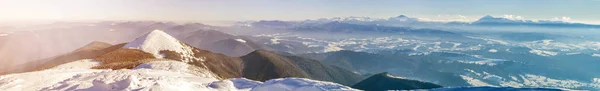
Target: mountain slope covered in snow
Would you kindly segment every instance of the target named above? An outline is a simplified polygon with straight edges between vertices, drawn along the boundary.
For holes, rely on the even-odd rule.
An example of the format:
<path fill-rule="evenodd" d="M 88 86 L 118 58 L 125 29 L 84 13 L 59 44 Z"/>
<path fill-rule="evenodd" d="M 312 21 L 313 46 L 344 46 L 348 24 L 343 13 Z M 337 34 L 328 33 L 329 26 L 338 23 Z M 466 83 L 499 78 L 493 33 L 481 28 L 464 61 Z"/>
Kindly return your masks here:
<path fill-rule="evenodd" d="M 156 58 L 162 58 L 175 60 L 194 65 L 198 66 L 216 73 L 220 78 L 231 78 L 240 77 L 241 68 L 242 68 L 240 59 L 238 58 L 226 56 L 227 55 L 213 53 L 209 51 L 199 49 L 191 46 L 178 40 L 166 33 L 160 30 L 155 30 L 141 37 L 140 37 L 124 46 L 124 48 L 138 49 L 151 54 Z"/>
<path fill-rule="evenodd" d="M 66 64 L 60 66 L 70 66 L 68 67 L 56 68 L 40 71 L 0 76 L 0 89 L 5 90 L 22 90 L 26 91 L 39 90 L 65 90 L 69 91 L 74 90 L 101 91 L 112 91 L 116 90 L 123 91 L 207 91 L 265 91 L 278 89 L 292 91 L 315 91 L 338 90 L 356 90 L 349 87 L 334 83 L 318 81 L 300 78 L 286 78 L 270 80 L 264 83 L 241 78 L 229 79 L 221 80 L 201 75 L 204 73 L 194 73 L 195 68 L 189 68 L 195 66 L 176 61 L 161 60 L 143 64 L 132 69 L 113 70 L 107 69 L 88 69 L 93 66 L 80 64 L 93 63 L 93 61 L 86 61 L 76 62 L 70 65 Z M 42 75 L 45 77 L 37 77 Z"/>
<path fill-rule="evenodd" d="M 211 91 L 234 91 L 239 90 L 246 91 L 250 90 L 263 91 L 268 90 L 313 91 L 342 90 L 357 90 L 346 86 L 335 83 L 312 80 L 304 78 L 290 78 L 266 79 L 264 83 L 250 80 L 241 77 L 240 73 L 243 66 L 240 59 L 195 48 L 184 43 L 159 30 L 155 30 L 138 38 L 132 42 L 122 45 L 116 45 L 116 48 L 108 47 L 115 50 L 107 50 L 107 53 L 102 52 L 98 55 L 89 55 L 95 57 L 80 57 L 86 59 L 74 61 L 38 71 L 24 73 L 12 74 L 0 76 L 0 89 L 5 90 L 84 90 L 101 91 L 122 90 L 129 91 L 136 90 L 149 91 L 153 90 L 168 91 L 194 90 Z M 97 50 L 100 48 L 89 48 L 85 47 L 81 49 L 90 49 Z"/>

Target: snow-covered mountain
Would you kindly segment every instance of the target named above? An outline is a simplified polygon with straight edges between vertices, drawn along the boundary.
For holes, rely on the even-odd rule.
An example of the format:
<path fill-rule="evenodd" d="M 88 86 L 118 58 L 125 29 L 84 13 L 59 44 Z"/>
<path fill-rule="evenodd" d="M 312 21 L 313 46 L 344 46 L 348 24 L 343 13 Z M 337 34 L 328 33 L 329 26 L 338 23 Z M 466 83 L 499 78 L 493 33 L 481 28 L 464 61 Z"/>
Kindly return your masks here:
<path fill-rule="evenodd" d="M 243 65 L 239 64 L 239 59 L 194 48 L 180 41 L 160 30 L 154 30 L 128 43 L 121 48 L 116 50 L 91 59 L 84 59 L 63 64 L 39 71 L 6 75 L 0 76 L 0 90 L 16 90 L 81 90 L 104 91 L 110 90 L 141 91 L 159 90 L 164 91 L 200 90 L 205 91 L 209 90 L 222 91 L 234 91 L 239 90 L 246 91 L 250 90 L 263 91 L 269 90 L 306 91 L 347 90 L 357 90 L 346 86 L 335 83 L 319 81 L 302 78 L 284 78 L 267 80 L 264 83 L 250 80 L 243 78 L 239 78 Z"/>
<path fill-rule="evenodd" d="M 165 60 L 146 63 L 138 66 L 132 69 L 112 70 L 108 69 L 89 69 L 96 65 L 100 65 L 99 62 L 92 60 L 82 60 L 66 64 L 61 65 L 54 68 L 41 71 L 32 72 L 0 76 L 0 89 L 8 91 L 60 90 L 65 91 L 81 90 L 90 91 L 251 91 L 269 91 L 273 90 L 284 91 L 314 91 L 337 90 L 356 90 L 349 87 L 334 83 L 313 80 L 301 78 L 285 78 L 269 80 L 264 83 L 243 78 L 222 79 L 224 80 L 202 76 L 202 74 L 194 73 L 198 71 L 188 68 L 195 66 L 180 62 Z"/>
<path fill-rule="evenodd" d="M 239 39 L 236 36 L 225 33 L 219 31 L 215 31 L 218 27 L 197 23 L 193 23 L 179 24 L 167 22 L 141 21 L 123 22 L 107 21 L 105 22 L 86 23 L 78 22 L 59 22 L 55 23 L 25 26 L 17 28 L 12 28 L 6 31 L 2 30 L 0 34 L 0 56 L 2 64 L 0 64 L 0 74 L 11 73 L 15 71 L 8 72 L 8 70 L 21 69 L 27 69 L 26 65 L 35 66 L 39 63 L 41 64 L 67 53 L 72 52 L 78 48 L 82 47 L 93 41 L 105 42 L 109 44 L 117 44 L 129 42 L 155 29 L 165 29 L 164 32 L 169 34 L 183 42 L 190 43 L 190 46 L 207 50 L 218 53 L 222 53 L 229 56 L 240 56 L 253 51 L 256 47 L 249 48 L 244 45 L 252 43 L 251 39 L 244 43 L 235 43 L 234 45 L 218 46 L 213 42 L 229 39 Z M 227 49 L 235 49 L 235 51 L 225 50 Z M 34 62 L 36 65 L 29 65 Z"/>
<path fill-rule="evenodd" d="M 164 51 L 171 51 L 175 52 L 180 55 L 181 58 L 183 62 L 201 61 L 205 60 L 200 58 L 194 57 L 194 55 L 193 48 L 184 44 L 185 43 L 181 42 L 175 38 L 164 32 L 160 30 L 154 30 L 149 33 L 142 36 L 131 42 L 122 47 L 127 48 L 138 49 L 152 54 L 157 58 L 165 58 L 166 54 Z"/>
<path fill-rule="evenodd" d="M 178 40 L 166 33 L 160 30 L 155 30 L 146 34 L 123 46 L 123 48 L 134 49 L 140 50 L 152 54 L 154 58 L 163 59 L 171 59 L 194 65 L 195 65 L 205 70 L 209 70 L 213 72 L 220 78 L 225 78 L 240 77 L 241 68 L 241 62 L 238 58 L 230 57 L 225 55 L 213 53 L 209 51 L 199 49 L 191 46 Z"/>

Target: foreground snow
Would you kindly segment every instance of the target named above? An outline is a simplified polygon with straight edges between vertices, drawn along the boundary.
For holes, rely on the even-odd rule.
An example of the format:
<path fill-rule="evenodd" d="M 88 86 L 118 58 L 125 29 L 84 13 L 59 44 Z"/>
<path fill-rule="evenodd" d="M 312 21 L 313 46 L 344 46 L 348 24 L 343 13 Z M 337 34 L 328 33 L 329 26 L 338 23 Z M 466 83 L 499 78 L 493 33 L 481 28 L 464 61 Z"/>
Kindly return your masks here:
<path fill-rule="evenodd" d="M 281 78 L 279 79 L 274 79 L 266 81 L 264 84 L 254 87 L 253 90 L 264 91 L 292 91 L 290 90 L 299 91 L 319 91 L 340 90 L 355 90 L 349 87 L 330 82 L 325 82 L 307 79 L 301 78 Z"/>
<path fill-rule="evenodd" d="M 80 90 L 103 91 L 133 91 L 131 90 L 142 91 L 156 90 L 163 91 L 234 91 L 238 90 L 247 91 L 251 90 L 256 91 L 274 90 L 279 91 L 315 91 L 338 90 L 356 90 L 349 87 L 334 83 L 313 80 L 301 78 L 285 78 L 269 80 L 264 83 L 243 78 L 236 78 L 224 80 L 220 80 L 216 78 L 211 74 L 199 75 L 205 73 L 213 73 L 211 72 L 193 72 L 203 70 L 194 70 L 184 63 L 175 61 L 159 61 L 142 64 L 134 69 L 110 70 L 88 69 L 95 65 L 74 65 L 75 64 L 90 64 L 94 62 L 93 60 L 83 60 L 62 65 L 56 68 L 40 71 L 0 76 L 0 90 L 14 91 L 55 90 Z"/>

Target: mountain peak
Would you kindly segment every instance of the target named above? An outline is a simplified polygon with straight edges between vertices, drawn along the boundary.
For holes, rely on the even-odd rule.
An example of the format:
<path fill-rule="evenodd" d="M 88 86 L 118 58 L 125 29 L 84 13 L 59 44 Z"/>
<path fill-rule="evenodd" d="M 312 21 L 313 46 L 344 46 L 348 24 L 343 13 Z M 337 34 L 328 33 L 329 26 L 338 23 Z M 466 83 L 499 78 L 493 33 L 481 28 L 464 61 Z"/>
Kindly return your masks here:
<path fill-rule="evenodd" d="M 91 50 L 98 50 L 110 47 L 111 46 L 112 46 L 111 44 L 103 42 L 98 41 L 94 41 L 82 47 L 75 50 L 76 53 L 76 51 Z"/>
<path fill-rule="evenodd" d="M 395 18 L 409 18 L 405 15 L 400 15 Z"/>
<path fill-rule="evenodd" d="M 498 17 L 494 17 L 490 15 L 486 15 L 482 17 L 477 21 L 493 20 L 507 20 L 509 19 Z"/>
<path fill-rule="evenodd" d="M 160 58 L 164 58 L 165 54 L 161 54 L 161 51 L 173 51 L 182 54 L 182 56 L 193 53 L 191 48 L 187 48 L 190 47 L 183 44 L 183 43 L 163 31 L 159 30 L 154 30 L 144 35 L 125 45 L 123 48 L 137 49 L 153 54 L 155 57 Z"/>
<path fill-rule="evenodd" d="M 512 20 L 507 18 L 501 17 L 494 17 L 490 15 L 487 15 L 483 17 L 474 22 L 475 23 L 515 23 L 524 22 L 521 20 Z"/>
<path fill-rule="evenodd" d="M 490 15 L 486 15 L 481 18 L 480 19 L 492 18 L 496 18 Z"/>

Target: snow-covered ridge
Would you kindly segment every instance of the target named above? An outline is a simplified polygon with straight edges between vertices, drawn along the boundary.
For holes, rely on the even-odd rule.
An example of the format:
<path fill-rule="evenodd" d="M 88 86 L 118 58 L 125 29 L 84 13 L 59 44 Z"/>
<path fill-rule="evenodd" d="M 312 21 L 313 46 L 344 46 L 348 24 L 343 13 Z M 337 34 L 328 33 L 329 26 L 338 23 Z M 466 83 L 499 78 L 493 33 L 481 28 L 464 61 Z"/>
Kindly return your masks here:
<path fill-rule="evenodd" d="M 154 30 L 149 33 L 142 36 L 127 44 L 122 48 L 126 48 L 137 49 L 153 54 L 156 58 L 164 58 L 165 54 L 162 54 L 159 52 L 164 51 L 172 51 L 176 52 L 180 54 L 184 62 L 190 62 L 194 60 L 201 60 L 201 58 L 194 57 L 193 50 L 194 49 L 189 46 L 185 45 L 181 42 L 175 38 L 164 32 L 160 30 Z"/>
<path fill-rule="evenodd" d="M 67 63 L 60 65 L 57 66 L 50 69 L 83 69 L 81 68 L 85 69 L 92 68 L 92 67 L 100 65 L 100 62 L 97 61 L 92 59 L 81 59 L 83 60 L 78 60 L 73 62 Z"/>
<path fill-rule="evenodd" d="M 235 78 L 224 80 L 219 80 L 215 78 L 195 75 L 186 67 L 193 66 L 177 61 L 156 61 L 154 62 L 146 63 L 139 66 L 134 69 L 110 70 L 100 69 L 91 69 L 70 64 L 78 64 L 76 63 L 69 63 L 61 66 L 66 67 L 71 69 L 51 69 L 40 71 L 0 76 L 0 90 L 13 91 L 33 91 L 40 90 L 45 91 L 49 90 L 68 91 L 76 90 L 97 91 L 251 91 L 270 91 L 274 90 L 279 91 L 328 91 L 333 90 L 338 91 L 357 90 L 335 83 L 319 81 L 302 78 L 284 78 L 269 80 L 264 83 L 243 78 Z"/>

